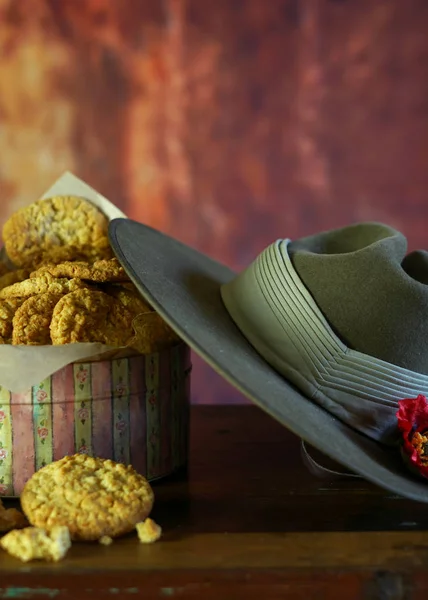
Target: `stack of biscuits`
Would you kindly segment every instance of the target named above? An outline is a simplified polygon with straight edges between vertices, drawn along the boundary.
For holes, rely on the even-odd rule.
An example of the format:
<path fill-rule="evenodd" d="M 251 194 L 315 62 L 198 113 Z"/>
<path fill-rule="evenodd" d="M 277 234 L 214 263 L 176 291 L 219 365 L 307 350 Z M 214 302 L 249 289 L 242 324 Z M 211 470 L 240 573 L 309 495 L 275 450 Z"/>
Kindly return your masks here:
<path fill-rule="evenodd" d="M 0 343 L 28 346 L 61 345 L 79 343 L 99 343 L 116 348 L 125 348 L 144 354 L 156 352 L 177 342 L 178 338 L 162 319 L 143 299 L 114 255 L 108 239 L 108 219 L 97 207 L 83 198 L 72 196 L 58 196 L 39 200 L 13 214 L 2 228 L 3 248 L 0 253 Z M 153 491 L 148 481 L 131 467 L 106 459 L 77 454 L 51 463 L 38 470 L 26 483 L 20 499 L 23 512 L 13 508 L 5 508 L 0 501 L 0 548 L 23 561 L 38 559 L 57 561 L 65 557 L 73 541 L 97 541 L 107 546 L 116 538 L 135 530 L 141 543 L 151 543 L 159 539 L 162 529 L 149 517 L 154 501 Z"/>
<path fill-rule="evenodd" d="M 176 335 L 142 298 L 113 253 L 107 236 L 108 219 L 97 207 L 83 198 L 72 196 L 58 196 L 39 200 L 13 214 L 5 224 L 2 231 L 4 245 L 0 265 L 0 343 L 18 345 L 58 345 L 83 342 L 97 342 L 113 347 L 127 347 L 143 354 L 155 352 L 177 341 Z"/>

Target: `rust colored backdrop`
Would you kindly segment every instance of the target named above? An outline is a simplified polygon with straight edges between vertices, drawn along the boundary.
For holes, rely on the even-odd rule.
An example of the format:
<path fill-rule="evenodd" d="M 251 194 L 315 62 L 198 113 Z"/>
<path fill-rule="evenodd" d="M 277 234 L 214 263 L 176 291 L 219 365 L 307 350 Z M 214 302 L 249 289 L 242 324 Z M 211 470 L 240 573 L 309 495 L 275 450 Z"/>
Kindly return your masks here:
<path fill-rule="evenodd" d="M 428 4 L 426 0 L 220 0 L 0 0 L 0 222 L 14 209 L 34 199 L 66 169 L 76 173 L 124 209 L 129 216 L 163 230 L 237 268 L 246 264 L 268 243 L 278 237 L 294 237 L 360 220 L 381 220 L 403 229 L 412 248 L 426 246 L 428 167 Z M 240 402 L 240 396 L 204 365 L 195 360 L 194 402 Z"/>

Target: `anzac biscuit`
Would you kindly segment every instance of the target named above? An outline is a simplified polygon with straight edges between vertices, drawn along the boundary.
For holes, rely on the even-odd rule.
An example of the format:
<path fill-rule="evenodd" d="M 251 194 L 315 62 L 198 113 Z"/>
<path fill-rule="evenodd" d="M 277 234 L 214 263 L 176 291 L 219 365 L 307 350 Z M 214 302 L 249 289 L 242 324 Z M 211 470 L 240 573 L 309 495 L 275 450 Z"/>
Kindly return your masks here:
<path fill-rule="evenodd" d="M 34 268 L 40 268 L 44 266 L 48 266 L 57 265 L 61 263 L 70 261 L 75 262 L 80 261 L 87 262 L 89 258 L 93 261 L 104 259 L 109 259 L 114 257 L 112 249 L 107 238 L 101 241 L 97 247 L 92 247 L 60 246 L 52 248 L 43 253 L 38 264 L 33 265 Z"/>
<path fill-rule="evenodd" d="M 80 250 L 94 248 L 98 250 L 108 246 L 107 232 L 108 228 L 108 220 L 97 207 L 83 198 L 72 196 L 58 196 L 39 200 L 19 210 L 12 215 L 3 227 L 3 238 L 7 255 L 14 264 L 19 267 L 30 267 L 41 262 L 45 254 L 54 248 L 66 246 L 73 246 Z"/>
<path fill-rule="evenodd" d="M 10 340 L 12 336 L 13 323 L 13 319 L 17 309 L 25 302 L 25 298 L 15 297 L 0 299 L 0 336 L 5 340 Z"/>
<path fill-rule="evenodd" d="M 131 312 L 135 316 L 145 313 L 152 313 L 153 311 L 149 304 L 145 302 L 135 287 L 132 289 L 119 285 L 109 285 L 105 287 L 105 291 L 108 295 L 112 296 L 121 302 L 121 304 Z"/>
<path fill-rule="evenodd" d="M 151 511 L 154 500 L 154 494 L 148 481 L 131 467 L 105 459 L 91 457 L 84 454 L 76 454 L 51 463 L 37 471 L 26 484 L 21 495 L 21 504 L 24 512 L 32 525 L 49 529 L 59 525 L 67 527 L 73 540 L 98 540 L 104 536 L 114 538 L 132 531 L 139 522 L 144 521 Z"/>
<path fill-rule="evenodd" d="M 40 276 L 45 273 L 48 273 L 55 277 L 64 278 L 77 278 L 99 283 L 108 282 L 125 282 L 130 280 L 117 258 L 113 258 L 109 260 L 99 260 L 91 264 L 87 262 L 79 261 L 69 261 L 54 265 L 46 265 L 41 267 L 30 275 L 31 278 Z"/>
<path fill-rule="evenodd" d="M 142 354 L 149 354 L 161 351 L 163 349 L 176 343 L 180 339 L 177 335 L 161 317 L 156 311 L 151 313 L 141 314 L 136 316 L 133 321 L 133 327 L 135 334 L 133 338 L 127 345 Z"/>
<path fill-rule="evenodd" d="M 24 562 L 38 559 L 57 562 L 65 556 L 71 546 L 70 534 L 66 527 L 57 526 L 48 531 L 40 528 L 28 527 L 24 529 L 11 531 L 0 540 L 0 546 L 10 554 Z"/>
<path fill-rule="evenodd" d="M 24 281 L 29 275 L 29 270 L 20 269 L 18 270 L 8 272 L 0 277 L 0 290 L 10 286 L 16 283 Z"/>
<path fill-rule="evenodd" d="M 7 298 L 18 297 L 27 298 L 34 295 L 48 293 L 59 295 L 66 294 L 79 289 L 87 287 L 87 284 L 78 279 L 55 278 L 48 273 L 44 273 L 38 277 L 22 281 L 0 290 L 0 298 Z"/>
<path fill-rule="evenodd" d="M 126 346 L 133 335 L 134 331 L 132 326 L 133 316 L 119 301 L 100 291 L 81 289 L 66 295 L 58 301 L 53 312 L 50 330 L 53 344 L 64 344 L 80 342 L 98 342 L 116 347 Z"/>
<path fill-rule="evenodd" d="M 134 315 L 133 326 L 135 333 L 133 338 L 128 345 L 143 354 L 149 354 L 158 351 L 180 340 L 175 333 L 166 323 L 141 296 L 136 287 L 132 284 L 125 284 L 123 285 L 109 285 L 105 287 L 105 292 L 116 298 Z"/>
<path fill-rule="evenodd" d="M 16 312 L 13 318 L 13 323 L 12 344 L 17 345 L 47 345 L 51 344 L 50 331 L 50 325 L 54 308 L 61 297 L 60 295 L 51 294 L 50 292 L 30 297 L 25 300 Z"/>

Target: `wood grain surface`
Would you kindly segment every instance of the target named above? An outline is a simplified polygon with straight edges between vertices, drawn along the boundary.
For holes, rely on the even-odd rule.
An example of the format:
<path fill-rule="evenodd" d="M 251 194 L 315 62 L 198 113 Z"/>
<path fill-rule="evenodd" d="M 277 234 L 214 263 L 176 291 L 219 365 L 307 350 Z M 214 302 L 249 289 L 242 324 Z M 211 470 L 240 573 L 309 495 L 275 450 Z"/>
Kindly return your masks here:
<path fill-rule="evenodd" d="M 164 528 L 164 537 L 154 545 L 142 546 L 133 535 L 116 541 L 109 548 L 93 544 L 75 544 L 64 561 L 55 565 L 44 563 L 23 564 L 5 554 L 0 554 L 0 599 L 11 598 L 126 598 L 130 597 L 161 598 L 301 598 L 406 600 L 424 598 L 428 590 L 428 518 L 425 507 L 386 493 L 363 480 L 319 480 L 309 473 L 301 461 L 299 440 L 255 407 L 240 406 L 228 407 L 193 407 L 189 471 L 172 479 L 155 484 L 156 503 L 153 516 Z"/>
<path fill-rule="evenodd" d="M 0 0 L 0 225 L 13 210 L 37 198 L 66 168 L 78 174 L 126 211 L 129 216 L 161 229 L 238 269 L 247 264 L 266 245 L 278 237 L 296 237 L 362 220 L 381 220 L 403 229 L 411 248 L 426 247 L 428 168 L 428 4 L 426 0 L 222 0 L 206 3 L 199 0 Z M 194 380 L 194 403 L 237 402 L 243 399 L 198 360 Z"/>

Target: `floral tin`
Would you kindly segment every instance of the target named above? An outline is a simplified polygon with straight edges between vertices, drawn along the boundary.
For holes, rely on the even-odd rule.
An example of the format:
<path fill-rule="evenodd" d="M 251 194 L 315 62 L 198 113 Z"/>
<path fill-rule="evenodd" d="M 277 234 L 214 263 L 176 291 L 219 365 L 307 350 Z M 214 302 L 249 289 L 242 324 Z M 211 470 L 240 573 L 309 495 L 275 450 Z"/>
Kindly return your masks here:
<path fill-rule="evenodd" d="M 68 364 L 22 394 L 0 387 L 0 496 L 17 497 L 32 474 L 45 465 L 73 453 L 80 452 L 133 465 L 137 471 L 151 480 L 167 476 L 186 464 L 189 426 L 190 382 L 191 365 L 189 348 L 182 342 L 158 353 L 91 362 L 80 362 Z"/>

